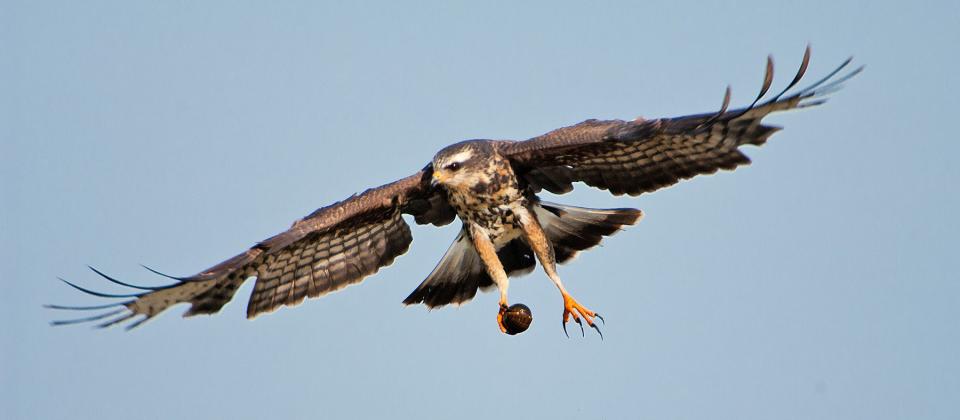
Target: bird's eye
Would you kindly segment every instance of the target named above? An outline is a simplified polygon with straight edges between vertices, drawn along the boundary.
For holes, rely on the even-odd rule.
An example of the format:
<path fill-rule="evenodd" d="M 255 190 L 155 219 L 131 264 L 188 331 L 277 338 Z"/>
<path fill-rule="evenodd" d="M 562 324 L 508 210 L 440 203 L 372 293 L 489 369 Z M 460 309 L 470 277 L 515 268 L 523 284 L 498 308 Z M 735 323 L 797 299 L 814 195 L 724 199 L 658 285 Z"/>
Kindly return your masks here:
<path fill-rule="evenodd" d="M 454 162 L 445 166 L 445 169 L 451 171 L 456 171 L 460 169 L 462 165 L 458 162 Z"/>

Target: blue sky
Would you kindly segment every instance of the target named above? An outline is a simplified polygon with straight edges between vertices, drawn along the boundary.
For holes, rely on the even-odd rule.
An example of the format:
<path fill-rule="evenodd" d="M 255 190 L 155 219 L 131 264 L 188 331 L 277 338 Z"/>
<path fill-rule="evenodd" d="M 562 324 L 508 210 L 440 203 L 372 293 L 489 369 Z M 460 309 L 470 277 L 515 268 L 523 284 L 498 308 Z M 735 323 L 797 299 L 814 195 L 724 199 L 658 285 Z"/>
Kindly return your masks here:
<path fill-rule="evenodd" d="M 789 6 L 772 2 L 435 2 L 338 5 L 315 2 L 24 2 L 0 1 L 0 262 L 5 271 L 0 312 L 0 418 L 471 418 L 842 419 L 957 418 L 960 414 L 960 339 L 956 256 L 960 143 L 950 128 L 960 107 L 957 77 L 960 7 L 956 2 L 804 2 Z M 761 149 L 748 149 L 754 165 L 635 198 L 616 198 L 584 187 L 552 201 L 597 207 L 638 207 L 647 218 L 559 271 L 574 297 L 607 317 L 606 340 L 562 336 L 560 295 L 540 271 L 511 282 L 511 299 L 533 308 L 534 325 L 520 337 L 503 336 L 495 326 L 496 294 L 483 294 L 466 306 L 432 311 L 399 304 L 436 263 L 458 229 L 415 227 L 412 251 L 359 286 L 249 321 L 242 316 L 251 281 L 218 316 L 181 319 L 179 306 L 133 332 L 47 327 L 59 314 L 41 308 L 43 303 L 92 304 L 100 302 L 58 283 L 58 276 L 101 290 L 118 292 L 85 268 L 88 263 L 126 281 L 160 284 L 140 263 L 182 276 L 202 270 L 289 226 L 316 208 L 419 170 L 441 146 L 467 138 L 526 138 L 589 118 L 654 118 L 715 110 L 730 83 L 735 104 L 747 103 L 761 83 L 765 55 L 775 54 L 778 87 L 790 79 L 808 42 L 814 47 L 809 76 L 821 76 L 851 54 L 868 69 L 823 107 L 770 118 L 786 128 Z"/>

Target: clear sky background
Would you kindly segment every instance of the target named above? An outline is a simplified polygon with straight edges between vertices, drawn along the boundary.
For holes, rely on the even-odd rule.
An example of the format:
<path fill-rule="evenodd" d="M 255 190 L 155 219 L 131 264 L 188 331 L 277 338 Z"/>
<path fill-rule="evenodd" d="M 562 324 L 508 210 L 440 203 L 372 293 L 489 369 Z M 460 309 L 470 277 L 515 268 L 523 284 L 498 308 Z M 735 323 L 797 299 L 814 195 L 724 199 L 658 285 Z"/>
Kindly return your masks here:
<path fill-rule="evenodd" d="M 960 8 L 957 2 L 709 2 L 389 2 L 338 6 L 316 2 L 57 2 L 0 0 L 0 239 L 0 419 L 75 418 L 452 418 L 837 419 L 960 419 L 960 284 L 957 277 L 960 143 L 957 133 Z M 399 303 L 430 271 L 457 232 L 457 223 L 442 229 L 415 226 L 411 252 L 361 285 L 247 322 L 243 315 L 251 281 L 218 316 L 181 319 L 179 306 L 132 332 L 46 325 L 68 315 L 41 308 L 42 303 L 103 304 L 56 281 L 59 276 L 102 291 L 121 292 L 86 269 L 87 263 L 127 281 L 161 285 L 139 262 L 178 275 L 194 274 L 281 230 L 318 207 L 417 171 L 443 146 L 467 138 L 526 138 L 589 118 L 663 117 L 716 110 L 729 82 L 736 105 L 748 103 L 761 84 L 765 55 L 775 54 L 778 88 L 791 79 L 808 41 L 814 47 L 809 82 L 852 55 L 868 69 L 823 107 L 770 118 L 786 128 L 765 147 L 746 150 L 755 164 L 636 198 L 617 198 L 583 187 L 554 201 L 597 207 L 639 207 L 647 218 L 559 271 L 575 297 L 606 316 L 605 337 L 565 338 L 560 327 L 561 297 L 540 270 L 512 282 L 511 300 L 530 305 L 536 318 L 529 332 L 512 338 L 495 326 L 496 294 L 484 294 L 463 307 L 431 311 Z"/>

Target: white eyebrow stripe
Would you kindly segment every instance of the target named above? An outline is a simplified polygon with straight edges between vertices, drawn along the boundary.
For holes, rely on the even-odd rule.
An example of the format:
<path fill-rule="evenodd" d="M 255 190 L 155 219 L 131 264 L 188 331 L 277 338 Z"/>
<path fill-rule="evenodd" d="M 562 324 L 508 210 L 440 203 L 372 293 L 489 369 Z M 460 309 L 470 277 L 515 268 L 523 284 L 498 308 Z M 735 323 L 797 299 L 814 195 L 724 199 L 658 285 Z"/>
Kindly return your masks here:
<path fill-rule="evenodd" d="M 460 152 L 452 156 L 446 160 L 447 164 L 456 162 L 458 163 L 462 163 L 469 159 L 473 156 L 473 151 L 468 149 Z"/>

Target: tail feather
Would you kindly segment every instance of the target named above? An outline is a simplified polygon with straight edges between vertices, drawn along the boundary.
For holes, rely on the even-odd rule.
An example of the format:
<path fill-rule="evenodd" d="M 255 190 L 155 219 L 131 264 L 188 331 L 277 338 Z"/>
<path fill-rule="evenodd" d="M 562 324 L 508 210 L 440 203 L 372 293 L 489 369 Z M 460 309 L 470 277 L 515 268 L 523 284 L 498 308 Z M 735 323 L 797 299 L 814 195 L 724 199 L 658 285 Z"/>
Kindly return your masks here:
<path fill-rule="evenodd" d="M 452 304 L 464 304 L 475 296 L 478 289 L 486 291 L 494 285 L 493 280 L 489 277 L 477 252 L 470 240 L 464 228 L 431 273 L 402 303 L 409 305 L 423 303 L 431 308 Z M 497 253 L 509 277 L 518 276 L 529 273 L 536 266 L 532 251 L 522 239 L 517 238 L 499 249 Z"/>
<path fill-rule="evenodd" d="M 556 262 L 561 263 L 571 260 L 578 252 L 597 246 L 603 238 L 619 232 L 623 226 L 635 224 L 642 216 L 642 211 L 634 209 L 592 209 L 542 202 L 534 206 L 535 213 L 554 249 Z M 494 285 L 486 271 L 480 258 L 464 230 L 462 230 L 431 274 L 402 302 L 407 305 L 422 303 L 431 308 L 452 304 L 463 304 L 472 299 L 479 290 L 487 291 Z M 509 276 L 513 277 L 528 273 L 535 267 L 535 259 L 529 245 L 521 238 L 516 238 L 498 250 L 497 254 Z"/>
<path fill-rule="evenodd" d="M 555 258 L 558 263 L 564 263 L 575 257 L 579 252 L 593 247 L 599 244 L 604 237 L 613 235 L 621 230 L 623 226 L 636 224 L 644 216 L 640 210 L 627 208 L 617 209 L 594 209 L 563 205 L 541 201 L 535 208 L 536 215 L 554 249 Z"/>

